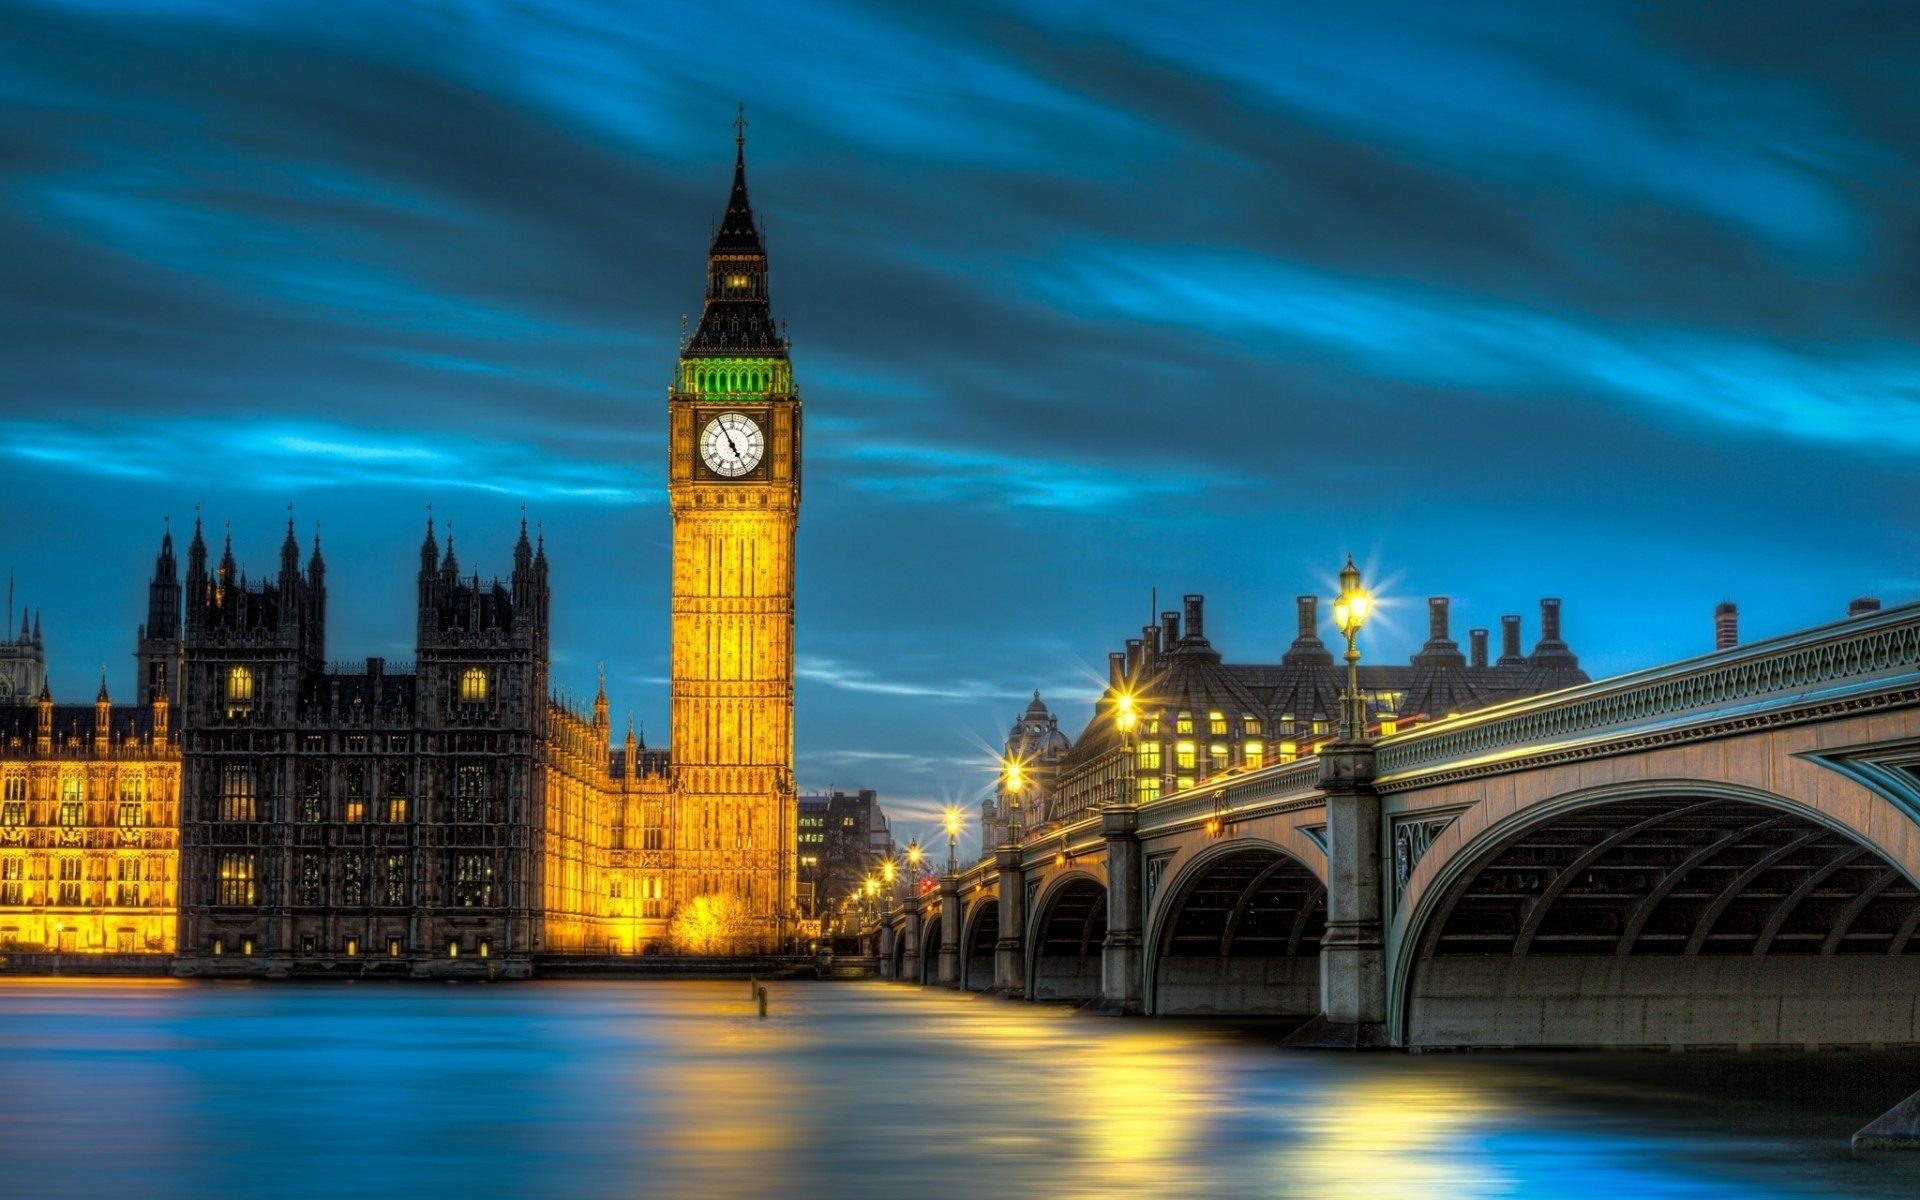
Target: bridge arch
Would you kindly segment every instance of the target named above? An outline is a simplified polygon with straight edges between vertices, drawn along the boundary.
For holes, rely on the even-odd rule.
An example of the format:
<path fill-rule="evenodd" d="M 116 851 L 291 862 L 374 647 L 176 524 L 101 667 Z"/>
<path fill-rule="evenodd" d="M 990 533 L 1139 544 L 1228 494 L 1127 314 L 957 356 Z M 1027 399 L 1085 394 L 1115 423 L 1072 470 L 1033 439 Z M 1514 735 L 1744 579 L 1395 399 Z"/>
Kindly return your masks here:
<path fill-rule="evenodd" d="M 930 986 L 939 982 L 939 958 L 942 936 L 942 919 L 939 907 L 929 906 L 922 910 L 920 930 L 920 957 L 918 982 L 925 986 Z"/>
<path fill-rule="evenodd" d="M 1102 995 L 1102 949 L 1107 929 L 1107 890 L 1103 880 L 1087 871 L 1073 870 L 1051 879 L 1036 897 L 1033 922 L 1027 939 L 1027 997 L 1032 1000 L 1085 1002 Z"/>
<path fill-rule="evenodd" d="M 1295 854 L 1273 842 L 1243 837 L 1196 854 L 1171 881 L 1151 917 L 1145 947 L 1143 994 L 1147 1012 L 1162 1015 L 1221 1013 L 1310 1017 L 1319 1012 L 1319 945 L 1325 926 L 1325 887 L 1319 875 Z"/>
<path fill-rule="evenodd" d="M 1920 1042 L 1920 891 L 1912 858 L 1920 838 L 1912 821 L 1878 797 L 1847 807 L 1849 819 L 1788 797 L 1739 784 L 1674 777 L 1584 789 L 1513 807 L 1498 820 L 1475 824 L 1466 813 L 1441 835 L 1414 870 L 1391 936 L 1390 1020 L 1396 1040 L 1411 1047 L 1495 1045 L 1790 1047 Z"/>
<path fill-rule="evenodd" d="M 995 949 L 1000 936 L 999 902 L 996 896 L 989 896 L 974 903 L 965 913 L 958 968 L 961 989 L 969 991 L 986 991 L 994 985 Z"/>

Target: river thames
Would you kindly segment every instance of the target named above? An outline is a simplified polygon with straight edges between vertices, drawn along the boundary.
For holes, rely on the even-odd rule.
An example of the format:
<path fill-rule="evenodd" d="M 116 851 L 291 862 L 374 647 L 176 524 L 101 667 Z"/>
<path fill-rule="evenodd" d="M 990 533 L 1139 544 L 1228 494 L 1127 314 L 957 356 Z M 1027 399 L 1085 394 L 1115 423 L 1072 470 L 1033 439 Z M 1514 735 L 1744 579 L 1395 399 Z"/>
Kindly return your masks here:
<path fill-rule="evenodd" d="M 7 1130 L 0 1196 L 132 1196 L 1033 1197 L 1450 1197 L 1890 1197 L 1920 1194 L 1920 1154 L 1852 1154 L 1847 1135 L 1920 1085 L 1920 1054 L 1351 1056 L 1278 1051 L 1259 1029 L 1089 1017 L 1061 1009 L 863 983 L 772 983 L 770 1016 L 758 1018 L 746 982 L 544 982 L 509 985 L 216 985 L 160 981 L 0 980 L 0 1126 Z"/>

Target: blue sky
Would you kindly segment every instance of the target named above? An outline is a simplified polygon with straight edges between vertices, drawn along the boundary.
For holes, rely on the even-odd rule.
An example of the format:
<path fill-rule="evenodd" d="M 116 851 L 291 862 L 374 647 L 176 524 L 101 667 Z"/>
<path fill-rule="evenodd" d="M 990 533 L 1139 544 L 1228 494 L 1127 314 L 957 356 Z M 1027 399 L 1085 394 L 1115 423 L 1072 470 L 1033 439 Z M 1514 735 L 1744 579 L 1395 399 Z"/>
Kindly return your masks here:
<path fill-rule="evenodd" d="M 455 523 L 463 565 L 505 572 L 521 504 L 543 526 L 554 563 L 556 683 L 586 695 L 605 661 L 612 703 L 664 737 L 669 523 L 664 508 L 664 401 L 683 315 L 697 316 L 707 236 L 726 199 L 735 103 L 748 105 L 750 178 L 807 407 L 807 490 L 800 531 L 798 775 L 802 787 L 877 787 L 913 834 L 990 782 L 990 749 L 1036 686 L 1077 732 L 1111 647 L 1183 592 L 1208 594 L 1210 634 L 1233 660 L 1274 659 L 1292 635 L 1294 595 L 1324 593 L 1350 550 L 1396 602 L 1364 637 L 1369 660 L 1403 659 L 1424 635 L 1424 597 L 1453 596 L 1456 634 L 1520 611 L 1531 644 L 1539 596 L 1563 597 L 1566 637 L 1596 676 L 1708 650 L 1714 603 L 1737 600 L 1750 639 L 1833 620 L 1857 594 L 1905 603 L 1920 593 L 1920 15 L 1904 4 L 1777 5 L 829 4 L 0 2 L 0 554 L 24 602 L 44 607 L 56 693 L 90 697 L 103 662 L 116 694 L 130 694 L 132 636 L 164 515 L 182 529 L 197 505 L 257 570 L 273 560 L 288 504 L 328 549 L 332 654 L 411 657 L 411 571 L 427 504 Z"/>

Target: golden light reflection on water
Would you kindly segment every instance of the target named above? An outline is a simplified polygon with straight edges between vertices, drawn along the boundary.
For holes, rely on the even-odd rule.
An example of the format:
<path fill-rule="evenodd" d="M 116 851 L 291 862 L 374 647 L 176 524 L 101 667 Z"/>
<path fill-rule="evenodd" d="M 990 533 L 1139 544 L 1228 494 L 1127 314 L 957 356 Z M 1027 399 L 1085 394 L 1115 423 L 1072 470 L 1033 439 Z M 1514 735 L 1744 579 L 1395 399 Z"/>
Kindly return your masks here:
<path fill-rule="evenodd" d="M 1489 1157 L 1477 1152 L 1473 1134 L 1501 1114 L 1485 1087 L 1461 1088 L 1447 1078 L 1395 1077 L 1320 1080 L 1315 1105 L 1298 1113 L 1299 1139 L 1277 1156 L 1276 1171 L 1303 1195 L 1333 1200 L 1371 1200 L 1387 1196 L 1411 1200 L 1462 1200 L 1510 1193 L 1506 1176 Z"/>

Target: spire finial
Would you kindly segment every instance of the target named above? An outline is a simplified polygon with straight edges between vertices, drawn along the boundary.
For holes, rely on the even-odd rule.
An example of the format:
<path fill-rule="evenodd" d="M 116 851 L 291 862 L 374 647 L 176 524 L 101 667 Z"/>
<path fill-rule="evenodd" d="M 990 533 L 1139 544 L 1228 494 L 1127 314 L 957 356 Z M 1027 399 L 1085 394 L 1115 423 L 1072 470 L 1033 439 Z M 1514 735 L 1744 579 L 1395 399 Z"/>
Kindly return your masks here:
<path fill-rule="evenodd" d="M 744 102 L 739 102 L 738 113 L 735 123 L 737 155 L 738 160 L 743 162 L 745 136 L 748 123 L 744 115 Z"/>

